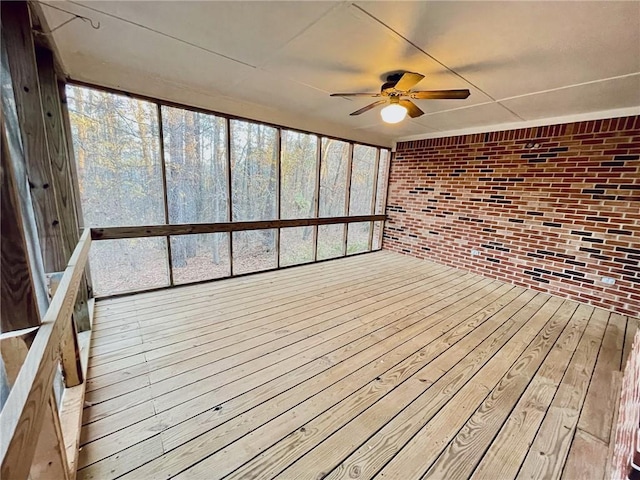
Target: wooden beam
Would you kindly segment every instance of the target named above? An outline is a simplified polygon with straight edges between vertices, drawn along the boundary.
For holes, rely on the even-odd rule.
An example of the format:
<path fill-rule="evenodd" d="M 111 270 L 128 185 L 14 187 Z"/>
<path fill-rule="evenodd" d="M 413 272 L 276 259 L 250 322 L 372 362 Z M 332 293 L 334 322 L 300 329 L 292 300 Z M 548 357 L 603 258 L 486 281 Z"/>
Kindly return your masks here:
<path fill-rule="evenodd" d="M 69 473 L 70 469 L 64 444 L 60 419 L 54 394 L 53 389 L 49 397 L 48 406 L 45 411 L 41 431 L 40 431 L 33 463 L 30 470 L 29 480 L 48 480 L 52 479 L 69 480 Z"/>
<path fill-rule="evenodd" d="M 96 240 L 108 240 L 130 238 L 139 238 L 159 236 L 230 232 L 253 230 L 324 225 L 385 220 L 386 215 L 364 215 L 362 216 L 351 216 L 320 218 L 295 219 L 214 223 L 202 223 L 167 225 L 134 226 L 118 227 L 91 228 L 91 239 Z"/>
<path fill-rule="evenodd" d="M 316 172 L 314 190 L 314 196 L 313 200 L 314 204 L 314 217 L 319 217 L 319 201 L 320 187 L 321 165 L 322 140 L 320 137 L 316 137 Z M 317 254 L 318 232 L 319 228 L 316 224 L 313 228 L 313 262 L 317 262 Z"/>
<path fill-rule="evenodd" d="M 232 203 L 233 198 L 232 195 L 232 185 L 231 162 L 231 123 L 229 118 L 225 118 L 226 165 L 227 187 L 227 218 L 229 223 L 233 221 L 232 214 L 233 216 Z M 228 233 L 228 247 L 230 267 L 229 271 L 231 276 L 234 275 L 233 252 L 233 236 L 231 232 Z"/>
<path fill-rule="evenodd" d="M 57 364 L 57 351 L 67 331 L 73 327 L 70 321 L 91 244 L 90 232 L 85 230 L 71 258 L 59 287 L 43 319 L 42 324 L 28 353 L 14 385 L 0 414 L 0 435 L 3 440 L 0 444 L 0 474 L 1 478 L 26 479 L 36 450 L 35 440 L 41 430 Z"/>
<path fill-rule="evenodd" d="M 79 189 L 79 179 L 76 164 L 72 133 L 68 108 L 68 102 L 66 94 L 66 82 L 58 80 L 58 86 L 59 96 L 61 104 L 61 109 L 65 138 L 70 159 L 70 169 L 72 185 L 74 189 L 75 205 L 79 228 L 85 227 L 82 206 L 81 197 Z M 87 290 L 87 297 L 91 297 L 93 291 L 89 264 L 85 269 L 85 274 L 79 295 L 81 294 L 82 290 Z M 83 324 L 78 325 L 79 331 L 82 331 Z"/>
<path fill-rule="evenodd" d="M 59 229 L 62 236 L 65 264 L 69 258 L 79 239 L 79 230 L 78 215 L 75 207 L 76 203 L 71 168 L 71 160 L 66 139 L 61 100 L 59 94 L 58 80 L 55 72 L 54 55 L 51 51 L 39 46 L 36 50 L 36 59 L 39 78 L 43 115 L 49 154 L 52 186 L 56 194 L 55 198 L 59 217 Z M 74 311 L 74 321 L 81 332 L 89 329 L 89 320 L 87 304 L 88 298 L 87 288 L 83 285 L 79 292 L 77 301 Z"/>
<path fill-rule="evenodd" d="M 51 33 L 50 27 L 43 12 L 42 5 L 37 1 L 32 1 L 28 1 L 30 14 L 33 34 L 36 47 L 42 47 L 52 52 L 53 54 L 55 72 L 58 77 L 62 78 L 66 77 L 62 64 L 57 46 Z"/>
<path fill-rule="evenodd" d="M 282 169 L 282 130 L 278 129 L 276 132 L 277 139 L 276 140 L 277 155 L 276 176 L 276 218 L 281 220 L 281 197 L 282 175 L 281 173 Z M 276 268 L 280 268 L 280 249 L 281 231 L 279 227 L 276 231 L 275 243 L 276 251 Z"/>
<path fill-rule="evenodd" d="M 345 215 L 349 215 L 350 207 L 350 195 L 351 187 L 352 171 L 354 150 L 354 146 L 353 142 L 349 142 L 349 148 L 347 168 L 346 190 L 345 193 Z M 347 252 L 348 234 L 348 225 L 345 224 L 343 234 L 343 249 L 342 256 L 346 256 Z"/>
<path fill-rule="evenodd" d="M 162 116 L 162 108 L 158 103 L 157 108 L 157 116 L 159 139 L 159 146 L 163 191 L 164 215 L 165 225 L 170 223 L 169 215 L 168 196 L 168 190 L 166 168 L 166 164 L 164 143 L 164 132 Z M 167 257 L 169 272 L 169 285 L 174 286 L 173 267 L 173 263 L 170 236 L 166 235 L 167 253 Z"/>
<path fill-rule="evenodd" d="M 81 427 L 86 387 L 86 382 L 77 386 L 66 389 L 63 394 L 60 410 L 60 419 L 67 457 L 69 465 L 69 478 L 72 480 L 76 477 L 79 452 Z M 88 366 L 88 358 L 91 340 L 91 331 L 86 331 L 78 334 L 78 340 L 80 347 L 82 370 L 83 376 L 85 379 Z M 89 300 L 89 309 L 90 319 L 92 320 L 95 303 L 94 299 Z"/>
<path fill-rule="evenodd" d="M 32 343 L 39 328 L 38 326 L 0 334 L 0 353 L 4 364 L 7 382 L 10 387 L 14 384 L 28 352 L 29 347 Z"/>
<path fill-rule="evenodd" d="M 45 271 L 51 272 L 63 270 L 66 264 L 64 241 L 60 225 L 60 221 L 50 165 L 49 153 L 42 111 L 43 113 L 29 11 L 26 1 L 1 2 L 2 34 L 7 53 L 21 133 L 26 166 L 38 233 Z"/>
<path fill-rule="evenodd" d="M 381 213 L 386 215 L 386 206 L 388 201 L 389 189 L 389 185 L 391 169 L 391 164 L 393 156 L 393 152 L 387 150 L 387 165 L 384 174 L 385 175 L 384 180 L 385 184 L 383 197 L 381 205 Z M 385 222 L 382 222 L 379 233 L 379 246 L 382 250 L 384 239 L 384 232 Z"/>
<path fill-rule="evenodd" d="M 80 350 L 75 325 L 72 317 L 71 321 L 74 328 L 65 329 L 65 336 L 62 338 L 60 351 L 61 355 L 61 362 L 65 387 L 68 388 L 74 387 L 83 383 L 83 377 L 80 359 Z M 62 272 L 60 272 L 50 275 L 50 296 L 54 296 L 64 276 Z M 91 329 L 89 324 L 87 330 Z"/>
<path fill-rule="evenodd" d="M 370 211 L 371 214 L 376 214 L 375 210 L 377 198 L 378 184 L 380 157 L 381 153 L 380 149 L 376 149 L 376 154 L 374 168 L 373 186 L 371 202 Z M 375 225 L 375 222 L 371 222 L 370 225 L 368 243 L 368 250 L 371 251 L 372 249 L 373 237 Z"/>
<path fill-rule="evenodd" d="M 0 237 L 1 263 L 0 273 L 1 277 L 0 294 L 2 305 L 0 309 L 1 331 L 6 332 L 37 326 L 40 324 L 39 308 L 34 285 L 29 253 L 24 231 L 24 224 L 20 204 L 20 198 L 16 182 L 14 168 L 11 160 L 4 122 L 4 117 L 0 117 L 1 141 L 1 170 L 0 174 L 2 178 L 0 194 L 1 214 L 0 218 L 2 235 Z"/>

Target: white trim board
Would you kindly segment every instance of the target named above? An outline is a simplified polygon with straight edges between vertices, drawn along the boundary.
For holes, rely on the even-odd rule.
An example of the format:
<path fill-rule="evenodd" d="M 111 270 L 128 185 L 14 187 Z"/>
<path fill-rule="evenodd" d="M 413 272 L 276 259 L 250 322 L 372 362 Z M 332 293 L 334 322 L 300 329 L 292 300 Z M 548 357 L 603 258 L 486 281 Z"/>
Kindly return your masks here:
<path fill-rule="evenodd" d="M 436 132 L 400 137 L 394 143 L 394 152 L 396 143 L 417 140 L 448 137 L 482 133 L 486 133 L 536 127 L 587 121 L 640 115 L 640 106 L 636 107 L 632 107 L 571 115 L 538 119 L 519 122 L 513 122 L 500 124 L 475 127 L 465 129 Z"/>

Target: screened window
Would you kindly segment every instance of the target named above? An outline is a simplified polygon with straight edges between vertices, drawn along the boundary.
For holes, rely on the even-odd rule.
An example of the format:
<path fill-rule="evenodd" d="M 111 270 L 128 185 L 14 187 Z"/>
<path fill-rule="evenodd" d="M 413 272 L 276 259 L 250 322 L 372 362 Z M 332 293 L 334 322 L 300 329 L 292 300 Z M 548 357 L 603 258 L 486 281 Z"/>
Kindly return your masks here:
<path fill-rule="evenodd" d="M 232 184 L 232 221 L 269 220 L 277 218 L 277 208 L 278 148 L 277 129 L 254 123 L 236 120 L 231 120 L 231 162 Z"/>
<path fill-rule="evenodd" d="M 166 169 L 169 223 L 225 222 L 229 220 L 228 207 L 228 169 L 226 141 L 226 122 L 224 118 L 163 106 L 162 113 L 164 144 L 164 154 Z"/>
<path fill-rule="evenodd" d="M 345 207 L 346 203 L 347 185 L 347 177 L 350 165 L 350 147 L 348 143 L 332 139 L 323 138 L 321 152 L 320 194 L 319 217 L 343 216 L 348 213 Z"/>
<path fill-rule="evenodd" d="M 91 89 L 74 87 L 68 87 L 68 106 L 72 127 L 73 143 L 77 166 L 79 186 L 83 209 L 84 226 L 113 226 L 161 224 L 165 222 L 157 106 L 153 103 Z"/>
<path fill-rule="evenodd" d="M 281 181 L 281 203 L 280 207 L 282 219 L 303 218 L 310 218 L 315 216 L 315 198 L 318 164 L 317 151 L 318 141 L 317 136 L 284 130 L 282 136 L 281 171 L 280 175 Z"/>
<path fill-rule="evenodd" d="M 388 150 L 268 125 L 151 102 L 83 87 L 68 86 L 67 93 L 82 207 L 85 225 L 98 227 L 160 225 L 236 223 L 384 214 L 390 154 Z M 340 257 L 381 247 L 383 222 L 376 221 L 307 226 L 305 220 L 296 225 L 224 225 L 218 233 L 174 234 L 169 230 L 161 236 L 95 242 L 90 257 L 96 294 L 106 295 L 176 284 L 190 283 Z"/>
<path fill-rule="evenodd" d="M 349 198 L 349 215 L 367 215 L 372 213 L 372 200 L 376 162 L 376 149 L 372 147 L 367 147 L 363 145 L 356 145 L 353 149 L 353 163 L 351 167 L 351 195 Z"/>

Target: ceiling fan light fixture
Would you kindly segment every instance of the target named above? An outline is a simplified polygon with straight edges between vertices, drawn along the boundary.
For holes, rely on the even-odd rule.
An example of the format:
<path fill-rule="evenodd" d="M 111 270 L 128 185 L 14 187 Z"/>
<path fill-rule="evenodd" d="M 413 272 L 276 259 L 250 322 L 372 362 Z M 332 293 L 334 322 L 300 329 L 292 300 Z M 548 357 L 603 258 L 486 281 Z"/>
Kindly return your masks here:
<path fill-rule="evenodd" d="M 407 113 L 407 109 L 403 106 L 396 103 L 393 103 L 383 108 L 380 112 L 381 116 L 384 122 L 391 124 L 398 123 L 405 119 Z"/>

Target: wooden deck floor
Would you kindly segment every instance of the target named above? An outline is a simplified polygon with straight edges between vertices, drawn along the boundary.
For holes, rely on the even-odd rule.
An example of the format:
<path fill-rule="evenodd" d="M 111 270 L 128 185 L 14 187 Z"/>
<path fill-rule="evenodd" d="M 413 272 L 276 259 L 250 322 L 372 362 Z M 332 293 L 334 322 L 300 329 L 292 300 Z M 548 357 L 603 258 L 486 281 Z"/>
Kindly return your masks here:
<path fill-rule="evenodd" d="M 377 253 L 207 284 L 97 302 L 87 390 L 78 479 L 219 478 L 352 478 L 423 479 L 602 478 L 611 428 L 616 379 L 637 320 L 391 252 Z"/>

